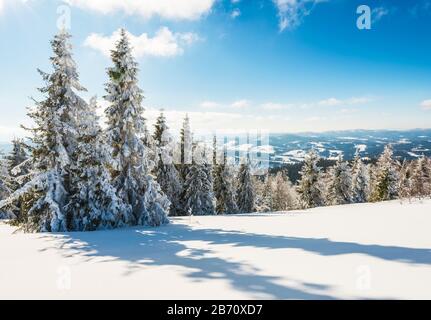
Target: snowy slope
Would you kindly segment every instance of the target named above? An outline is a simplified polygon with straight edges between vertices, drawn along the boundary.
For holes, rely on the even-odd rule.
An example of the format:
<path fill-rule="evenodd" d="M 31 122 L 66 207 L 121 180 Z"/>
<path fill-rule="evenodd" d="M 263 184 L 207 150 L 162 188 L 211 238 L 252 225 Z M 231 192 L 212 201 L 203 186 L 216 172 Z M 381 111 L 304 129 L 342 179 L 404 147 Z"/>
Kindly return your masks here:
<path fill-rule="evenodd" d="M 408 298 L 431 299 L 431 200 L 402 204 L 398 201 L 384 203 L 351 205 L 275 214 L 181 218 L 173 218 L 173 224 L 159 228 L 128 229 L 88 233 L 51 234 L 14 234 L 12 227 L 0 223 L 0 298 L 62 298 L 211 299 L 284 298 L 301 299 L 366 298 Z"/>

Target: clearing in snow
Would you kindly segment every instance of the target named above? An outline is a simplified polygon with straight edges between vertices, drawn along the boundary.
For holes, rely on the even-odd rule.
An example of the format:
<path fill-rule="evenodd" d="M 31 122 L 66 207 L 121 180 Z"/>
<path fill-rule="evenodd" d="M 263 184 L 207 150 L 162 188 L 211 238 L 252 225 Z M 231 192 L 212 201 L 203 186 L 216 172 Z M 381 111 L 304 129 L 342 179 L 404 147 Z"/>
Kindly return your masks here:
<path fill-rule="evenodd" d="M 25 298 L 88 299 L 92 298 L 139 299 L 272 299 L 359 299 L 363 298 L 414 299 L 431 299 L 431 200 L 410 202 L 395 201 L 372 204 L 357 204 L 283 213 L 171 218 L 172 224 L 157 228 L 132 228 L 109 231 L 53 234 L 23 234 L 0 222 L 0 299 Z"/>

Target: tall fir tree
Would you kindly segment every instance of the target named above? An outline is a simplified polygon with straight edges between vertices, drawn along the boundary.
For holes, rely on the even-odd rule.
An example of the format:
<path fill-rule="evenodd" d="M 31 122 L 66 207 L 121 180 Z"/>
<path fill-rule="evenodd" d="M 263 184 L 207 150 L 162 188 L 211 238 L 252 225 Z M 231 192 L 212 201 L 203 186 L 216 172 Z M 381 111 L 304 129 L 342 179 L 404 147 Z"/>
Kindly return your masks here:
<path fill-rule="evenodd" d="M 12 194 L 21 188 L 24 184 L 28 182 L 30 178 L 31 166 L 31 159 L 28 157 L 27 152 L 28 146 L 20 139 L 13 139 L 12 144 L 12 149 L 10 153 L 5 157 L 6 162 L 5 164 L 7 169 L 6 180 L 6 184 L 10 194 Z M 17 200 L 14 204 L 10 209 L 13 213 L 13 215 L 17 223 L 22 223 L 20 215 L 22 201 Z"/>
<path fill-rule="evenodd" d="M 329 178 L 326 195 L 326 205 L 335 205 L 346 204 L 351 202 L 351 197 L 352 181 L 351 172 L 347 162 L 343 161 L 340 155 L 335 165 L 330 169 L 329 174 Z"/>
<path fill-rule="evenodd" d="M 351 190 L 352 196 L 352 201 L 355 203 L 365 203 L 368 199 L 370 190 L 369 183 L 370 182 L 368 168 L 363 162 L 360 156 L 359 150 L 357 150 L 353 161 L 351 170 L 352 174 L 352 186 Z"/>
<path fill-rule="evenodd" d="M 240 213 L 249 213 L 254 212 L 255 208 L 255 196 L 256 196 L 252 178 L 251 165 L 249 157 L 245 158 L 241 164 L 238 172 L 237 181 L 237 203 L 238 209 Z"/>
<path fill-rule="evenodd" d="M 138 86 L 138 66 L 132 55 L 132 50 L 125 30 L 121 29 L 120 38 L 111 54 L 113 66 L 108 69 L 109 81 L 106 86 L 107 94 L 105 98 L 110 104 L 106 110 L 107 124 L 106 130 L 108 142 L 112 148 L 111 171 L 113 179 L 113 184 L 116 188 L 119 197 L 132 208 L 132 214 L 125 216 L 124 224 L 141 225 L 156 225 L 169 222 L 167 218 L 170 202 L 161 190 L 157 182 L 153 180 L 150 173 L 154 165 L 149 157 L 149 151 L 144 143 L 143 138 L 145 131 L 145 121 L 143 117 L 144 110 L 142 106 L 143 92 Z"/>
<path fill-rule="evenodd" d="M 9 188 L 8 183 L 10 179 L 8 171 L 7 161 L 4 156 L 0 149 L 0 201 L 6 199 L 10 196 L 11 192 Z M 12 210 L 13 209 L 4 207 L 5 208 L 0 208 L 0 219 L 6 219 L 13 218 Z"/>
<path fill-rule="evenodd" d="M 170 211 L 170 215 L 173 216 L 181 215 L 182 211 L 181 195 L 182 193 L 182 182 L 181 177 L 174 163 L 174 150 L 175 146 L 173 137 L 169 134 L 169 129 L 166 123 L 166 119 L 162 111 L 157 120 L 155 126 L 155 130 L 153 139 L 155 142 L 157 149 L 157 163 L 154 169 L 154 173 L 161 188 L 171 202 Z"/>
<path fill-rule="evenodd" d="M 316 151 L 313 149 L 307 153 L 305 157 L 303 166 L 300 172 L 301 177 L 298 184 L 297 191 L 299 198 L 300 206 L 303 208 L 311 208 L 321 206 L 324 204 L 324 200 L 322 188 L 321 183 L 321 169 L 318 165 L 320 158 Z"/>
<path fill-rule="evenodd" d="M 425 156 L 421 156 L 420 158 L 415 161 L 414 166 L 412 172 L 412 184 L 411 186 L 413 195 L 419 198 L 424 198 L 431 195 L 431 169 L 430 164 L 428 160 Z"/>
<path fill-rule="evenodd" d="M 204 152 L 200 146 L 195 146 L 196 149 L 194 153 L 193 162 L 187 170 L 187 175 L 184 181 L 183 201 L 185 210 L 188 214 L 197 215 L 212 215 L 215 213 L 213 199 L 213 181 L 210 166 L 204 159 L 202 155 Z"/>
<path fill-rule="evenodd" d="M 49 74 L 39 71 L 47 85 L 38 90 L 46 97 L 44 101 L 35 101 L 35 108 L 29 111 L 29 115 L 35 124 L 33 128 L 29 129 L 33 134 L 31 138 L 32 152 L 32 179 L 18 190 L 6 201 L 0 205 L 9 205 L 17 201 L 22 200 L 21 214 L 24 222 L 24 229 L 30 231 L 49 231 L 56 232 L 68 230 L 66 213 L 64 207 L 68 200 L 68 192 L 70 188 L 70 169 L 76 145 L 77 127 L 76 115 L 86 104 L 84 100 L 79 97 L 78 93 L 85 90 L 80 84 L 75 62 L 72 57 L 71 46 L 69 42 L 70 36 L 65 30 L 61 30 L 50 43 L 54 53 L 51 59 L 53 72 Z"/>
<path fill-rule="evenodd" d="M 122 200 L 117 197 L 115 188 L 110 183 L 111 178 L 107 166 L 108 152 L 109 150 L 99 123 L 99 118 L 96 113 L 97 105 L 97 99 L 94 97 L 85 109 L 81 110 L 79 117 L 79 132 L 77 138 L 77 145 L 74 157 L 76 160 L 73 164 L 71 172 L 71 188 L 69 198 L 69 202 L 66 207 L 70 219 L 68 222 L 68 229 L 78 231 L 91 231 L 101 229 L 109 229 L 122 226 L 127 219 L 127 215 L 131 212 L 131 207 L 124 204 Z"/>
<path fill-rule="evenodd" d="M 213 151 L 213 168 L 214 190 L 214 194 L 216 202 L 216 210 L 217 214 L 234 214 L 238 212 L 238 208 L 236 202 L 235 196 L 234 179 L 234 174 L 232 169 L 228 162 L 226 149 L 225 148 L 220 156 L 218 153 L 218 149 L 216 136 L 214 136 Z"/>
<path fill-rule="evenodd" d="M 283 211 L 292 210 L 297 207 L 297 201 L 298 201 L 296 192 L 293 187 L 287 175 L 284 171 L 279 171 L 274 177 L 270 177 L 270 188 L 272 195 L 272 206 L 271 211 Z"/>
<path fill-rule="evenodd" d="M 401 165 L 399 173 L 398 188 L 398 194 L 401 199 L 406 199 L 411 200 L 412 196 L 414 196 L 413 189 L 413 183 L 412 179 L 413 173 L 415 166 L 415 161 L 410 161 L 404 160 Z"/>
<path fill-rule="evenodd" d="M 397 165 L 393 158 L 393 151 L 391 145 L 387 145 L 378 160 L 376 165 L 375 172 L 374 183 L 372 192 L 371 197 L 371 201 L 382 201 L 394 199 L 398 196 L 398 178 Z"/>

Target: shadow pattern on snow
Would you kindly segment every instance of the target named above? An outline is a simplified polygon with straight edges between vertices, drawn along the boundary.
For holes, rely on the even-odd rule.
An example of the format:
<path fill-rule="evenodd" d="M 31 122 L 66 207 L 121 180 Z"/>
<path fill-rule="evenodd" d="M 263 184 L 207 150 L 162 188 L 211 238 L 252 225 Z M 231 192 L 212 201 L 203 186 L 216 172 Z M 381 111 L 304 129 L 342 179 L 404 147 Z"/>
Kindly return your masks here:
<path fill-rule="evenodd" d="M 324 238 L 307 238 L 254 234 L 235 231 L 228 231 L 217 229 L 192 228 L 187 225 L 177 223 L 155 229 L 151 228 L 134 228 L 110 231 L 70 233 L 57 234 L 59 238 L 46 235 L 41 236 L 56 242 L 52 249 L 59 249 L 58 240 L 60 239 L 60 249 L 69 249 L 66 256 L 82 255 L 89 260 L 95 257 L 106 257 L 105 261 L 120 260 L 129 262 L 130 266 L 125 275 L 141 270 L 146 266 L 165 266 L 170 265 L 188 268 L 186 276 L 196 282 L 219 278 L 227 280 L 234 289 L 254 294 L 258 298 L 297 299 L 332 299 L 336 298 L 324 293 L 331 288 L 325 285 L 309 283 L 299 283 L 294 289 L 277 283 L 278 277 L 259 274 L 259 270 L 249 265 L 240 262 L 228 261 L 219 257 L 215 257 L 210 249 L 195 249 L 187 246 L 187 241 L 203 241 L 211 245 L 228 244 L 235 247 L 252 247 L 269 249 L 292 248 L 327 256 L 357 253 L 391 261 L 397 261 L 415 264 L 431 264 L 431 250 L 391 246 L 373 245 L 345 242 L 337 242 Z"/>

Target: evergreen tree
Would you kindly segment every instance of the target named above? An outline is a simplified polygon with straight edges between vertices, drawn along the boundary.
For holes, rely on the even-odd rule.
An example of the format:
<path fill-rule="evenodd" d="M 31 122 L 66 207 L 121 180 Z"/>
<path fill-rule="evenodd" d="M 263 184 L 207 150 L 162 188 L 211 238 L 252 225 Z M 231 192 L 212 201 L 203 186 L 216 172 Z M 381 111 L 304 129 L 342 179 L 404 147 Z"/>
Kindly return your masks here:
<path fill-rule="evenodd" d="M 317 166 L 320 159 L 319 156 L 315 150 L 310 150 L 305 157 L 303 166 L 300 172 L 301 177 L 298 185 L 297 190 L 299 197 L 300 206 L 304 208 L 309 208 L 321 206 L 324 204 L 323 196 L 322 187 L 320 183 L 321 175 L 321 168 Z"/>
<path fill-rule="evenodd" d="M 185 207 L 184 208 L 189 214 L 196 215 L 214 215 L 213 192 L 213 182 L 210 167 L 205 161 L 201 161 L 202 158 L 193 158 L 193 163 L 189 168 L 184 184 L 184 190 L 183 199 Z M 194 154 L 203 153 L 203 150 L 197 150 Z M 198 145 L 196 148 L 201 149 Z"/>
<path fill-rule="evenodd" d="M 237 213 L 238 209 L 235 198 L 234 177 L 233 171 L 231 167 L 228 162 L 227 157 L 226 150 L 221 157 L 218 161 L 217 150 L 217 146 L 216 137 L 214 137 L 213 171 L 214 183 L 214 194 L 216 201 L 216 210 L 217 214 L 232 214 Z"/>
<path fill-rule="evenodd" d="M 188 169 L 192 163 L 192 151 L 193 139 L 191 130 L 190 125 L 190 121 L 187 113 L 184 119 L 180 134 L 180 158 L 181 156 L 180 163 L 181 161 L 180 172 L 184 180 L 187 175 Z"/>
<path fill-rule="evenodd" d="M 247 157 L 241 164 L 239 170 L 237 180 L 238 180 L 237 201 L 237 205 L 240 213 L 249 213 L 255 211 L 255 192 L 252 177 L 250 160 Z"/>
<path fill-rule="evenodd" d="M 408 161 L 404 160 L 401 166 L 399 174 L 398 189 L 398 193 L 400 198 L 402 199 L 406 199 L 406 198 L 410 200 L 413 195 L 412 181 L 412 177 L 414 169 L 415 163 L 414 161 Z"/>
<path fill-rule="evenodd" d="M 106 86 L 107 94 L 105 98 L 110 104 L 106 110 L 107 122 L 107 135 L 108 143 L 112 148 L 111 171 L 113 179 L 113 184 L 116 188 L 118 196 L 128 205 L 132 208 L 133 215 L 126 216 L 123 224 L 146 224 L 155 225 L 168 222 L 167 217 L 170 203 L 150 174 L 154 164 L 149 157 L 149 151 L 144 142 L 145 125 L 143 115 L 144 110 L 142 106 L 143 92 L 138 86 L 138 67 L 132 56 L 131 49 L 125 30 L 122 28 L 120 38 L 111 54 L 113 66 L 108 69 L 109 82 Z"/>
<path fill-rule="evenodd" d="M 157 156 L 158 154 L 157 164 L 154 171 L 161 189 L 167 196 L 171 203 L 170 210 L 170 215 L 173 216 L 181 215 L 183 210 L 181 205 L 182 183 L 181 178 L 173 162 L 174 141 L 169 131 L 163 112 L 160 115 L 157 119 L 155 126 L 154 139 L 157 149 Z"/>
<path fill-rule="evenodd" d="M 421 156 L 416 162 L 415 160 L 414 166 L 412 172 L 412 186 L 411 184 L 412 190 L 412 194 L 417 197 L 422 198 L 426 197 L 431 195 L 431 170 L 428 159 L 425 156 Z"/>
<path fill-rule="evenodd" d="M 272 206 L 271 211 L 283 211 L 292 210 L 297 207 L 297 195 L 287 175 L 284 172 L 280 171 L 273 177 L 269 179 L 272 181 L 270 190 L 272 194 Z"/>
<path fill-rule="evenodd" d="M 366 166 L 363 162 L 360 156 L 359 150 L 357 150 L 353 161 L 352 168 L 352 198 L 353 203 L 363 203 L 367 201 L 369 194 L 369 173 Z"/>
<path fill-rule="evenodd" d="M 50 41 L 54 54 L 51 60 L 53 67 L 53 73 L 49 74 L 39 71 L 47 85 L 39 90 L 46 98 L 42 101 L 35 101 L 36 107 L 28 113 L 36 125 L 30 130 L 33 134 L 31 138 L 33 170 L 31 174 L 31 180 L 0 205 L 0 206 L 9 206 L 17 201 L 21 201 L 21 215 L 25 224 L 24 229 L 32 231 L 50 231 L 55 232 L 68 230 L 66 215 L 64 211 L 64 206 L 68 200 L 68 193 L 70 186 L 70 169 L 76 145 L 77 125 L 76 116 L 78 111 L 85 105 L 85 101 L 78 96 L 77 92 L 86 90 L 79 83 L 75 62 L 72 57 L 71 48 L 69 41 L 70 35 L 64 29 Z"/>
<path fill-rule="evenodd" d="M 351 202 L 351 198 L 352 180 L 350 169 L 347 162 L 343 161 L 340 155 L 335 165 L 330 169 L 329 174 L 329 181 L 327 189 L 326 200 L 327 205 L 335 205 L 346 204 Z"/>
<path fill-rule="evenodd" d="M 5 158 L 5 166 L 7 171 L 5 174 L 5 179 L 7 188 L 10 194 L 12 194 L 21 188 L 24 184 L 28 182 L 30 178 L 30 160 L 27 155 L 26 149 L 28 148 L 21 139 L 14 139 L 12 142 L 12 150 Z M 16 201 L 11 209 L 17 222 L 21 223 L 20 215 L 21 209 L 21 201 Z"/>
<path fill-rule="evenodd" d="M 8 172 L 7 162 L 0 150 L 0 201 L 7 199 L 10 195 L 11 191 L 8 186 L 8 181 L 10 181 L 10 178 Z M 0 210 L 0 219 L 8 219 L 13 217 L 13 215 L 10 208 L 4 208 Z"/>
<path fill-rule="evenodd" d="M 66 207 L 70 219 L 68 222 L 68 229 L 78 231 L 91 231 L 101 229 L 108 229 L 124 225 L 128 215 L 131 211 L 130 206 L 127 206 L 117 197 L 115 188 L 110 184 L 110 176 L 106 164 L 108 156 L 108 149 L 101 129 L 99 125 L 99 119 L 96 113 L 97 105 L 96 98 L 92 98 L 89 105 L 79 113 L 79 131 L 77 139 L 77 146 L 74 157 L 76 160 L 72 167 L 72 185 L 69 202 Z"/>
<path fill-rule="evenodd" d="M 395 199 L 398 193 L 398 174 L 395 161 L 392 159 L 393 153 L 391 145 L 387 145 L 378 160 L 376 167 L 373 190 L 371 197 L 371 201 L 383 201 L 388 200 Z"/>
<path fill-rule="evenodd" d="M 268 212 L 274 210 L 272 188 L 272 178 L 268 173 L 263 180 L 258 177 L 255 178 L 253 184 L 255 187 L 255 207 L 257 212 Z"/>

